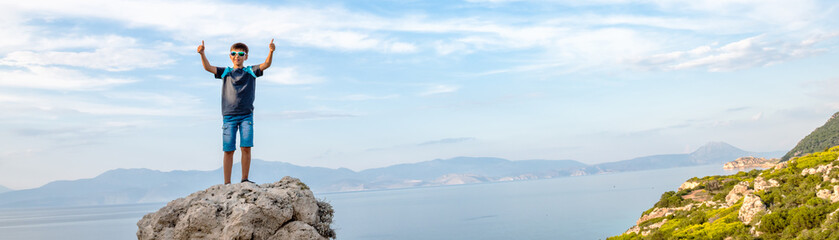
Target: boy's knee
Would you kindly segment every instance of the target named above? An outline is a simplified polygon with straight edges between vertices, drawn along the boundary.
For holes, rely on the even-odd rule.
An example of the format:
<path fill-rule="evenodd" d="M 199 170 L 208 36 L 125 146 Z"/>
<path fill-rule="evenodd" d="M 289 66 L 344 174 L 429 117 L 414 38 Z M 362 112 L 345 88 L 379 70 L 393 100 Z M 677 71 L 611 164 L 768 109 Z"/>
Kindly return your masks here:
<path fill-rule="evenodd" d="M 252 147 L 241 147 L 241 150 L 244 152 L 250 152 L 251 148 Z"/>
<path fill-rule="evenodd" d="M 234 154 L 235 152 L 235 150 L 231 150 L 233 151 L 224 151 L 224 154 Z"/>

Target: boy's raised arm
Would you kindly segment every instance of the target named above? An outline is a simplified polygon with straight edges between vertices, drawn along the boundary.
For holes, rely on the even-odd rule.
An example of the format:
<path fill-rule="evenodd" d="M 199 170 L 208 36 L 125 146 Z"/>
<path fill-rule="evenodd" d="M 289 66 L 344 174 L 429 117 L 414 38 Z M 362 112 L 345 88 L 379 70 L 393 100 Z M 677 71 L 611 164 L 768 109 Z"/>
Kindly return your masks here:
<path fill-rule="evenodd" d="M 202 64 L 205 70 L 211 73 L 216 74 L 217 72 L 217 68 L 211 65 L 210 64 L 207 59 L 204 53 L 204 49 L 205 49 L 204 45 L 204 41 L 202 39 L 202 44 L 198 46 L 197 52 L 200 54 L 202 60 Z"/>
<path fill-rule="evenodd" d="M 275 44 L 273 43 L 274 39 L 272 39 L 270 44 L 269 45 L 269 54 L 264 63 L 260 64 L 259 68 L 263 71 L 271 66 L 273 55 L 273 53 L 275 49 Z"/>

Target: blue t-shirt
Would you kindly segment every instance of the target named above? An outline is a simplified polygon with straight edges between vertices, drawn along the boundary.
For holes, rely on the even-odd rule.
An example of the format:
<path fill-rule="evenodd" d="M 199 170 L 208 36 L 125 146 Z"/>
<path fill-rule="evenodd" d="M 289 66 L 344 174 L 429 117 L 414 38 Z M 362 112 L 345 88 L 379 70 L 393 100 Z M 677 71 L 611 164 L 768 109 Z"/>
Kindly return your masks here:
<path fill-rule="evenodd" d="M 262 76 L 263 72 L 258 65 L 254 65 L 238 69 L 227 67 L 228 68 L 217 67 L 216 71 L 215 78 L 219 79 L 223 79 L 222 96 L 222 114 L 225 116 L 240 115 L 245 115 L 253 113 L 253 104 L 255 96 L 256 77 Z"/>

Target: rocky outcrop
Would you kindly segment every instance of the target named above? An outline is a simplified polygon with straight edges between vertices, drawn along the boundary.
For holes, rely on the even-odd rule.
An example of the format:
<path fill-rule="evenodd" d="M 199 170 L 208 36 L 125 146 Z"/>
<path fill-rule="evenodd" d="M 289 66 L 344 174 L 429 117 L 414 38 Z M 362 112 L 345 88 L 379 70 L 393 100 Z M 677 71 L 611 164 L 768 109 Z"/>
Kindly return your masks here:
<path fill-rule="evenodd" d="M 765 190 L 772 187 L 777 187 L 779 186 L 779 182 L 775 179 L 771 179 L 767 181 L 762 177 L 757 177 L 754 182 L 754 190 L 757 191 Z"/>
<path fill-rule="evenodd" d="M 669 208 L 656 208 L 648 214 L 644 215 L 637 220 L 636 225 L 639 225 L 644 222 L 648 220 L 660 217 L 668 216 L 673 214 L 678 211 L 682 211 L 689 210 L 694 206 L 691 204 L 688 205 L 683 207 Z"/>
<path fill-rule="evenodd" d="M 811 168 L 803 169 L 801 173 L 802 176 L 805 176 L 813 174 L 829 174 L 834 167 L 831 163 L 830 165 L 822 165 L 815 167 Z"/>
<path fill-rule="evenodd" d="M 751 193 L 752 191 L 748 189 L 749 184 L 746 182 L 740 182 L 728 193 L 725 199 L 726 200 L 726 204 L 730 206 L 737 202 L 740 198 L 744 197 L 747 193 Z"/>
<path fill-rule="evenodd" d="M 817 197 L 825 199 L 831 201 L 831 203 L 835 203 L 835 202 L 839 201 L 839 186 L 833 186 L 833 190 L 823 189 L 819 190 L 816 195 Z"/>
<path fill-rule="evenodd" d="M 663 225 L 667 220 L 662 218 L 662 221 L 643 227 L 641 227 L 642 223 L 657 218 L 669 216 L 674 214 L 679 211 L 689 211 L 695 207 L 695 204 L 689 204 L 683 207 L 663 208 L 655 208 L 649 213 L 642 216 L 636 221 L 636 225 L 627 230 L 626 233 L 630 233 L 633 232 L 644 236 L 648 235 L 651 230 L 656 229 Z"/>
<path fill-rule="evenodd" d="M 738 213 L 738 219 L 745 224 L 749 224 L 753 220 L 754 216 L 761 212 L 766 211 L 766 206 L 757 195 L 750 193 L 746 193 L 744 197 L 743 203 Z"/>
<path fill-rule="evenodd" d="M 661 221 L 650 225 L 646 227 L 633 226 L 633 227 L 626 231 L 626 233 L 633 233 L 640 234 L 643 236 L 647 236 L 653 230 L 659 228 L 668 221 L 666 220 L 668 219 L 662 219 Z"/>
<path fill-rule="evenodd" d="M 781 160 L 776 158 L 769 159 L 763 158 L 757 158 L 749 156 L 750 157 L 740 157 L 733 161 L 725 163 L 723 168 L 731 170 L 732 169 L 738 169 L 759 168 L 772 168 Z"/>
<path fill-rule="evenodd" d="M 785 168 L 790 164 L 788 163 L 794 160 L 791 160 L 789 161 L 779 163 L 774 166 L 774 169 L 777 170 Z"/>
<path fill-rule="evenodd" d="M 277 182 L 259 185 L 248 183 L 221 185 L 216 185 L 209 188 L 172 201 L 156 212 L 145 215 L 137 224 L 139 228 L 137 235 L 138 239 L 301 239 L 319 239 L 335 238 L 335 232 L 330 227 L 333 211 L 328 203 L 317 201 L 307 186 L 296 178 L 286 177 Z"/>
<path fill-rule="evenodd" d="M 816 174 L 821 174 L 823 182 L 835 183 L 839 182 L 839 179 L 831 178 L 832 172 L 838 168 L 833 163 L 826 165 L 822 165 L 815 167 L 804 169 L 802 170 L 801 175 L 804 176 Z"/>
<path fill-rule="evenodd" d="M 687 181 L 680 185 L 680 186 L 678 189 L 678 191 L 686 190 L 687 189 L 691 189 L 695 188 L 701 184 L 698 182 L 691 181 Z"/>

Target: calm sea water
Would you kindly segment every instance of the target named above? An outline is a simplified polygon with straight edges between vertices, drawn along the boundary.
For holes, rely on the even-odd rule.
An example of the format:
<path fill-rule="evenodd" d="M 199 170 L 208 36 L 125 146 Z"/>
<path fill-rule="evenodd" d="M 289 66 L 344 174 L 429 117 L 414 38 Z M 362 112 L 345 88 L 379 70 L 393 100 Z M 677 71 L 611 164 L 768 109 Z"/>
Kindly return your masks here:
<path fill-rule="evenodd" d="M 420 239 L 601 239 L 622 233 L 634 223 L 643 211 L 651 207 L 664 191 L 675 190 L 684 181 L 694 176 L 730 174 L 735 172 L 722 170 L 720 165 L 704 166 L 528 181 L 358 192 L 315 194 L 332 204 L 336 211 L 333 226 L 337 231 L 338 239 L 403 240 Z M 136 239 L 136 222 L 146 213 L 155 211 L 166 204 L 152 204 L 88 207 L 24 209 L 0 209 L 0 239 Z"/>

